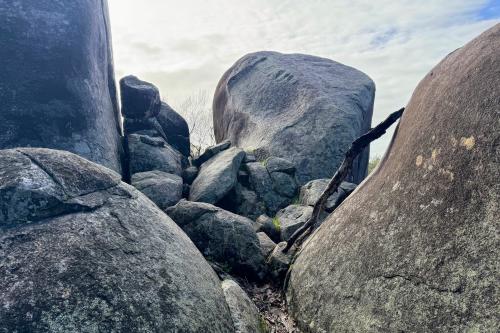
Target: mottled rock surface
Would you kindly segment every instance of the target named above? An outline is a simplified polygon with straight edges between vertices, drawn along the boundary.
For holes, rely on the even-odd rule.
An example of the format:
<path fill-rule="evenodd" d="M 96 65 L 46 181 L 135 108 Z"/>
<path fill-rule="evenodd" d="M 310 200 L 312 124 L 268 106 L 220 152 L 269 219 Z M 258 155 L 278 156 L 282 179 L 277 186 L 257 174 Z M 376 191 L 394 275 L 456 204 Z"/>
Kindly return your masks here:
<path fill-rule="evenodd" d="M 133 186 L 144 194 L 160 208 L 164 210 L 169 207 L 175 205 L 182 198 L 183 190 L 183 181 L 180 176 L 156 170 L 155 171 L 151 171 L 139 173 L 132 175 L 131 182 L 132 186 Z"/>
<path fill-rule="evenodd" d="M 216 90 L 213 106 L 214 114 L 214 129 L 217 142 L 229 139 L 233 145 L 254 152 L 258 159 L 262 161 L 271 156 L 286 158 L 297 167 L 297 177 L 301 185 L 312 179 L 331 177 L 340 164 L 351 142 L 370 128 L 375 90 L 374 84 L 370 78 L 358 70 L 327 59 L 301 54 L 282 54 L 275 52 L 257 52 L 245 56 L 236 62 L 222 77 Z M 358 183 L 366 176 L 368 160 L 368 149 L 355 162 L 349 181 Z"/>
<path fill-rule="evenodd" d="M 221 200 L 235 186 L 237 179 L 237 174 L 245 154 L 243 150 L 236 148 L 230 148 L 216 155 L 216 156 L 202 164 L 198 175 L 192 184 L 189 199 L 192 201 L 199 201 L 214 204 Z"/>
<path fill-rule="evenodd" d="M 304 205 L 314 206 L 321 196 L 321 195 L 327 187 L 331 179 L 317 179 L 309 182 L 301 187 L 299 197 L 299 204 Z M 353 192 L 356 187 L 356 184 L 346 182 L 342 182 L 339 187 L 338 190 L 329 197 L 325 205 L 325 210 L 329 212 L 333 211 L 345 198 Z"/>
<path fill-rule="evenodd" d="M 265 333 L 267 332 L 265 323 L 261 317 L 256 306 L 241 287 L 234 281 L 229 279 L 223 281 L 221 286 L 231 313 L 235 329 L 234 333 Z"/>
<path fill-rule="evenodd" d="M 208 260 L 216 262 L 226 268 L 229 273 L 234 273 L 256 278 L 261 278 L 265 276 L 264 258 L 260 250 L 260 244 L 253 226 L 253 221 L 249 219 L 232 213 L 207 203 L 195 202 L 181 200 L 178 204 L 167 209 L 168 215 L 182 228 Z"/>
<path fill-rule="evenodd" d="M 187 123 L 185 119 L 174 110 L 166 103 L 162 103 L 160 111 L 156 117 L 157 120 L 164 132 L 167 138 L 168 143 L 180 152 L 185 156 L 190 156 L 190 145 L 189 128 Z"/>
<path fill-rule="evenodd" d="M 161 105 L 160 94 L 158 88 L 152 84 L 141 80 L 134 76 L 130 75 L 123 78 L 120 81 L 122 112 L 124 117 L 135 119 L 149 118 L 157 115 L 160 111 Z"/>
<path fill-rule="evenodd" d="M 0 1 L 0 58 L 2 62 L 2 73 L 0 77 L 0 149 L 20 147 L 44 147 L 70 151 L 119 172 L 121 171 L 121 157 L 122 153 L 120 119 L 116 96 L 107 4 L 106 0 L 45 1 L 27 0 L 18 2 Z"/>
<path fill-rule="evenodd" d="M 260 243 L 261 251 L 265 259 L 269 256 L 276 246 L 276 243 L 271 240 L 268 235 L 264 232 L 258 232 L 257 235 Z"/>
<path fill-rule="evenodd" d="M 494 332 L 499 329 L 500 271 L 498 263 L 500 256 L 499 222 L 500 136 L 499 120 L 500 82 L 500 25 L 496 25 L 466 45 L 447 56 L 419 83 L 406 109 L 388 152 L 377 169 L 330 217 L 307 242 L 294 263 L 287 293 L 289 308 L 302 327 L 309 332 Z"/>
<path fill-rule="evenodd" d="M 143 195 L 132 187 L 121 182 L 118 174 L 70 153 L 45 149 L 0 150 L 0 305 L 0 332 L 234 332 L 231 315 L 216 275 L 197 249 L 181 229 Z"/>
<path fill-rule="evenodd" d="M 224 140 L 216 145 L 206 148 L 204 152 L 197 158 L 193 160 L 193 164 L 196 166 L 200 166 L 207 161 L 218 154 L 219 153 L 231 147 L 231 142 L 228 140 Z"/>
<path fill-rule="evenodd" d="M 280 228 L 281 241 L 287 241 L 293 234 L 293 233 L 308 221 L 312 215 L 313 209 L 311 206 L 295 205 L 291 205 L 279 211 L 275 217 Z"/>

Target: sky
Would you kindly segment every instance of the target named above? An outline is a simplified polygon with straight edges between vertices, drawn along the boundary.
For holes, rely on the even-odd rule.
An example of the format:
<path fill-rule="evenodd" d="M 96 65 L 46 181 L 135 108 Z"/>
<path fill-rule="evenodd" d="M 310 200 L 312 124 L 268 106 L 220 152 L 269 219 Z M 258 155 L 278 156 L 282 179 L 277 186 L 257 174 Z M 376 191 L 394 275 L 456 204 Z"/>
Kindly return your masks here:
<path fill-rule="evenodd" d="M 158 86 L 163 100 L 182 113 L 181 106 L 186 99 L 204 92 L 212 98 L 216 86 L 223 73 L 238 59 L 248 53 L 263 50 L 271 50 L 286 53 L 304 53 L 328 58 L 359 69 L 371 77 L 377 86 L 374 111 L 373 124 L 379 123 L 389 114 L 407 103 L 418 82 L 445 56 L 500 21 L 500 0 L 268 0 L 109 0 L 115 67 L 117 79 L 129 74 L 135 75 Z M 392 136 L 392 131 L 371 145 L 372 156 L 382 156 Z"/>

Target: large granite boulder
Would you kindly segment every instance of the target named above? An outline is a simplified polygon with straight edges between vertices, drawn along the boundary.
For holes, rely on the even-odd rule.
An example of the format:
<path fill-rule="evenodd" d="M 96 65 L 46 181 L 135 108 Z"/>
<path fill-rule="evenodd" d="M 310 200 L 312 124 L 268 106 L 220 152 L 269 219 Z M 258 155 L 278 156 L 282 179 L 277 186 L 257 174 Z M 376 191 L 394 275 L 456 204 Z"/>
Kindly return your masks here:
<path fill-rule="evenodd" d="M 2 73 L 0 77 L 0 149 L 20 147 L 45 147 L 70 151 L 117 171 L 121 171 L 121 129 L 119 111 L 117 105 L 107 5 L 107 0 L 44 1 L 27 0 L 19 2 L 0 1 L 0 58 L 2 62 Z"/>
<path fill-rule="evenodd" d="M 192 183 L 189 200 L 194 201 L 198 201 L 216 204 L 233 189 L 237 181 L 237 174 L 243 159 L 245 155 L 244 151 L 238 148 L 229 148 L 202 164 L 196 179 Z"/>
<path fill-rule="evenodd" d="M 289 308 L 302 327 L 309 332 L 495 332 L 499 329 L 500 270 L 499 209 L 500 149 L 499 105 L 500 97 L 500 25 L 496 25 L 463 47 L 450 54 L 421 81 L 412 96 L 388 151 L 377 169 L 330 217 L 305 244 L 293 265 L 287 294 Z"/>
<path fill-rule="evenodd" d="M 275 52 L 257 52 L 245 56 L 236 62 L 222 77 L 216 90 L 213 106 L 214 129 L 217 142 L 228 139 L 236 146 L 253 151 L 261 161 L 270 156 L 282 157 L 291 161 L 297 168 L 297 176 L 301 185 L 312 179 L 331 177 L 342 161 L 344 154 L 354 140 L 370 128 L 374 98 L 375 86 L 370 78 L 358 70 L 327 59 L 301 54 L 282 54 Z M 368 160 L 368 148 L 355 163 L 349 179 L 357 184 L 366 176 Z"/>
<path fill-rule="evenodd" d="M 45 149 L 0 150 L 0 332 L 234 332 L 231 316 L 217 276 L 184 232 L 148 199 L 133 187 L 121 182 L 118 174 L 70 153 Z"/>
<path fill-rule="evenodd" d="M 253 226 L 253 221 L 249 219 L 224 210 L 211 204 L 182 200 L 174 206 L 167 209 L 167 214 L 182 228 L 208 260 L 215 262 L 226 268 L 228 272 L 260 279 L 265 276 L 264 258 L 260 249 L 260 243 Z"/>
<path fill-rule="evenodd" d="M 183 190 L 183 181 L 180 176 L 156 170 L 152 171 L 143 172 L 132 175 L 131 180 L 131 185 L 133 186 L 144 194 L 160 208 L 164 210 L 171 206 L 175 205 L 182 198 Z"/>

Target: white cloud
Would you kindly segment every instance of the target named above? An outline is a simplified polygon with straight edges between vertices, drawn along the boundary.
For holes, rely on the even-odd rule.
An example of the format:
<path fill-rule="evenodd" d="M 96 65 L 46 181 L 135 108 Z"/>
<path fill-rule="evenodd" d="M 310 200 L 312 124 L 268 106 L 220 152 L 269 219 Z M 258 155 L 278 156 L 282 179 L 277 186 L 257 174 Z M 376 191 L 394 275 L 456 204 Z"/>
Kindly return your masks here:
<path fill-rule="evenodd" d="M 488 1 L 480 0 L 402 0 L 398 1 L 380 0 L 247 0 L 243 1 L 231 0 L 109 0 L 117 75 L 135 74 L 158 85 L 164 98 L 175 108 L 186 98 L 201 90 L 213 92 L 220 77 L 235 61 L 246 53 L 262 50 L 305 53 L 326 57 L 360 69 L 371 77 L 377 85 L 374 123 L 381 121 L 388 113 L 406 104 L 417 83 L 443 57 L 498 21 L 498 19 L 480 20 L 479 12 L 488 6 Z M 371 146 L 374 154 L 382 155 L 391 137 L 387 135 Z"/>

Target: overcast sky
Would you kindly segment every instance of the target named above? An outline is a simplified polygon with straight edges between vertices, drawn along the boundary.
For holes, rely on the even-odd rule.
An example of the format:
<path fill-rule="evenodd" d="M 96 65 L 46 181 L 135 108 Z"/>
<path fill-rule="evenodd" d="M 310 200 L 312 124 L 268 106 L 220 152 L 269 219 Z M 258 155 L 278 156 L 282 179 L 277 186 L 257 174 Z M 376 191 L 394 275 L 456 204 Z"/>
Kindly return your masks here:
<path fill-rule="evenodd" d="M 500 0 L 279 0 L 109 0 L 116 71 L 117 79 L 130 73 L 158 85 L 163 99 L 176 109 L 189 96 L 205 90 L 212 96 L 218 81 L 224 72 L 239 58 L 247 53 L 262 50 L 273 50 L 288 53 L 304 53 L 330 58 L 363 71 L 375 81 L 377 88 L 373 124 L 378 123 L 393 111 L 406 104 L 415 86 L 439 60 L 500 20 Z M 391 136 L 387 135 L 372 145 L 372 155 L 383 155 Z"/>

